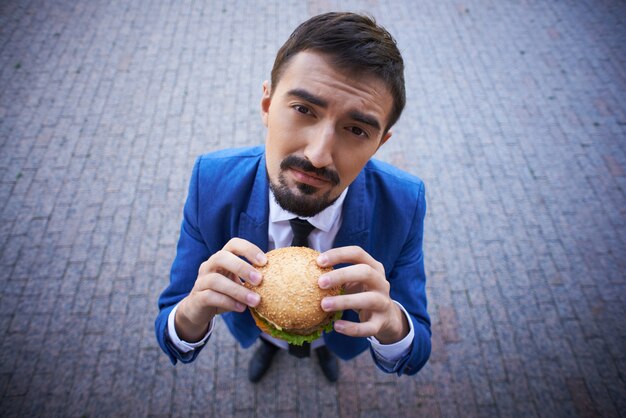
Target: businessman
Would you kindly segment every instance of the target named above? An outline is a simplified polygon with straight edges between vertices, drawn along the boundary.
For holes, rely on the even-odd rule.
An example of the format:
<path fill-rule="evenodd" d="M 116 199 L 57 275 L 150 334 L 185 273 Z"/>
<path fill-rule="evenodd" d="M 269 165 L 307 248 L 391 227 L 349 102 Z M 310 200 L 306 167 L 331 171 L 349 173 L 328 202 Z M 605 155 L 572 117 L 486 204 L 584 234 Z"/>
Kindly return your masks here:
<path fill-rule="evenodd" d="M 170 282 L 158 300 L 159 311 L 155 325 L 158 342 L 172 362 L 191 362 L 209 344 L 215 318 L 219 314 L 243 348 L 258 345 L 249 365 L 248 376 L 253 383 L 259 381 L 269 368 L 276 353 L 283 349 L 300 358 L 315 353 L 325 377 L 335 382 L 340 374 L 337 358 L 348 360 L 369 349 L 374 363 L 386 373 L 415 374 L 427 363 L 431 348 L 422 245 L 426 202 L 422 180 L 371 157 L 392 137 L 391 129 L 405 107 L 404 64 L 392 35 L 367 16 L 350 13 L 329 13 L 315 16 L 300 25 L 278 51 L 269 81 L 263 83 L 260 107 L 262 120 L 267 130 L 264 146 L 225 150 L 200 156 L 194 164 L 184 210 L 176 257 L 171 268 Z M 260 296 L 240 284 L 245 281 L 255 286 L 264 280 L 256 268 L 267 262 L 264 253 L 274 248 L 289 246 L 297 240 L 321 252 L 317 264 L 336 268 L 319 279 L 320 288 L 344 285 L 344 294 L 323 299 L 320 306 L 327 312 L 344 311 L 342 319 L 335 322 L 333 330 L 307 346 L 291 346 L 259 331 L 247 308 L 258 305 Z"/>

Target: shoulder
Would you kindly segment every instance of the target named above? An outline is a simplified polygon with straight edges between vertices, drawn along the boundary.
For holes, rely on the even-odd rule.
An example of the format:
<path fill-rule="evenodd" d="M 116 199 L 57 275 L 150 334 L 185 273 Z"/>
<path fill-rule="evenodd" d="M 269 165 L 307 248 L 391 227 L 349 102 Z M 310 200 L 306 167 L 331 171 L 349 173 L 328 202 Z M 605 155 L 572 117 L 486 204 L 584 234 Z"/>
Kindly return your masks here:
<path fill-rule="evenodd" d="M 192 174 L 192 184 L 196 185 L 198 189 L 198 193 L 208 194 L 212 194 L 215 199 L 215 193 L 230 193 L 234 190 L 241 192 L 247 188 L 251 188 L 257 175 L 258 167 L 264 163 L 264 146 L 255 147 L 228 149 L 222 150 L 201 155 L 196 160 Z"/>
<path fill-rule="evenodd" d="M 194 169 L 194 175 L 198 176 L 200 180 L 205 180 L 209 178 L 213 181 L 233 181 L 237 179 L 245 178 L 247 174 L 255 173 L 258 166 L 264 156 L 264 146 L 254 147 L 227 149 L 217 151 L 201 155 L 197 158 Z"/>
<path fill-rule="evenodd" d="M 264 153 L 264 146 L 257 146 L 255 147 L 225 149 L 205 154 L 198 157 L 197 164 L 202 168 L 211 166 L 217 164 L 254 164 L 254 162 L 260 160 Z"/>
<path fill-rule="evenodd" d="M 403 193 L 423 195 L 424 191 L 424 183 L 419 177 L 402 170 L 388 163 L 375 159 L 371 159 L 364 168 L 364 173 L 366 177 L 366 181 L 371 185 L 398 193 Z"/>
<path fill-rule="evenodd" d="M 370 241 L 367 247 L 367 251 L 385 266 L 385 270 L 389 272 L 395 271 L 397 265 L 410 264 L 407 259 L 418 260 L 421 249 L 421 242 L 426 211 L 426 204 L 424 183 L 420 178 L 382 161 L 372 159 L 367 163 L 362 172 L 365 193 L 360 196 L 360 190 L 354 190 L 351 208 L 358 212 L 359 203 L 363 208 L 368 225 Z M 402 262 L 398 264 L 399 257 L 403 257 Z"/>

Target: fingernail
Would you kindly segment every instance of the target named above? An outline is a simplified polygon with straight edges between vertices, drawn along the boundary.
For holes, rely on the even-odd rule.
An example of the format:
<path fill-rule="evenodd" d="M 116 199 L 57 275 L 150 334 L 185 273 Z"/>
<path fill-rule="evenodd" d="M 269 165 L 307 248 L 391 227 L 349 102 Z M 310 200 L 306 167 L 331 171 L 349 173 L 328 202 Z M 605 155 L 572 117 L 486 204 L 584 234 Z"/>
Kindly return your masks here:
<path fill-rule="evenodd" d="M 328 310 L 332 309 L 332 301 L 327 298 L 324 298 L 321 303 L 322 309 L 324 310 Z"/>
<path fill-rule="evenodd" d="M 260 273 L 256 271 L 252 271 L 249 275 L 249 280 L 250 280 L 252 284 L 256 285 L 260 283 L 262 277 Z"/>
<path fill-rule="evenodd" d="M 341 323 L 339 322 L 335 322 L 334 325 L 334 329 L 339 332 L 343 331 L 345 330 L 345 326 Z"/>
<path fill-rule="evenodd" d="M 265 265 L 267 262 L 267 258 L 265 254 L 264 253 L 260 253 L 256 255 L 256 260 L 259 265 Z"/>
<path fill-rule="evenodd" d="M 320 288 L 325 289 L 329 286 L 330 282 L 330 278 L 328 276 L 324 275 L 323 275 L 319 278 L 318 283 L 320 287 Z"/>
<path fill-rule="evenodd" d="M 258 294 L 254 293 L 250 293 L 246 296 L 246 300 L 248 303 L 248 305 L 253 307 L 257 305 L 260 301 L 260 297 Z"/>
<path fill-rule="evenodd" d="M 329 261 L 327 256 L 323 254 L 322 253 L 319 257 L 318 255 L 317 261 L 318 265 L 322 266 L 326 266 Z"/>
<path fill-rule="evenodd" d="M 245 309 L 245 305 L 242 304 L 238 302 L 236 302 L 235 307 L 236 310 L 240 312 L 243 312 Z"/>

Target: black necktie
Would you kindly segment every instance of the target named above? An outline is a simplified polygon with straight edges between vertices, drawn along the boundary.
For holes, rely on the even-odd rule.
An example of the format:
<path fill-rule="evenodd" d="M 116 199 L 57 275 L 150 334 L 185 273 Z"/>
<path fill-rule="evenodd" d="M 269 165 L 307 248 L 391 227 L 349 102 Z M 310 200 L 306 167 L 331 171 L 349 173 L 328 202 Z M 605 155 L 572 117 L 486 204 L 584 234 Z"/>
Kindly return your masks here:
<path fill-rule="evenodd" d="M 289 220 L 293 233 L 293 238 L 291 246 L 296 246 L 309 247 L 308 241 L 308 237 L 312 231 L 315 227 L 307 221 L 299 218 L 294 218 Z"/>
<path fill-rule="evenodd" d="M 309 247 L 308 237 L 315 227 L 307 221 L 299 218 L 295 218 L 290 220 L 289 220 L 293 233 L 293 238 L 291 246 L 296 246 Z M 289 344 L 289 353 L 299 358 L 309 357 L 310 353 L 310 344 L 305 342 L 302 346 Z"/>

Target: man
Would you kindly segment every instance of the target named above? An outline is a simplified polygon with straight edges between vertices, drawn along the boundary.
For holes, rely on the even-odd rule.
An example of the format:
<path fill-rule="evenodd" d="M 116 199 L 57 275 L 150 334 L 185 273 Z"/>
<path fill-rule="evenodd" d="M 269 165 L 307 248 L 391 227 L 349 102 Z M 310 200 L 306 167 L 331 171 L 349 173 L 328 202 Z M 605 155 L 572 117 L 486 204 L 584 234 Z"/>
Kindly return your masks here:
<path fill-rule="evenodd" d="M 397 121 L 405 105 L 403 60 L 391 35 L 368 17 L 349 13 L 329 13 L 314 17 L 300 25 L 278 52 L 271 75 L 271 83 L 264 82 L 261 103 L 262 120 L 267 128 L 265 147 L 221 151 L 198 158 L 193 169 L 176 256 L 171 271 L 170 283 L 159 299 L 159 312 L 156 323 L 157 340 L 172 361 L 192 362 L 210 338 L 215 316 L 221 314 L 231 332 L 245 349 L 261 338 L 249 367 L 249 379 L 255 383 L 264 375 L 279 347 L 288 348 L 299 356 L 307 354 L 263 333 L 256 326 L 247 308 L 257 306 L 261 297 L 240 284 L 245 281 L 257 286 L 263 279 L 255 267 L 266 263 L 265 251 L 290 245 L 294 235 L 290 225 L 294 218 L 306 218 L 315 228 L 308 237 L 309 246 L 322 252 L 317 264 L 337 267 L 319 279 L 320 288 L 344 285 L 346 291 L 343 295 L 322 299 L 322 309 L 329 312 L 344 310 L 343 318 L 334 324 L 334 330 L 311 344 L 328 381 L 338 380 L 337 358 L 350 359 L 369 348 L 376 366 L 389 373 L 414 374 L 425 364 L 430 354 L 430 320 L 426 310 L 425 280 L 422 247 L 425 206 L 424 185 L 419 179 L 370 157 L 391 137 L 390 127 Z"/>

